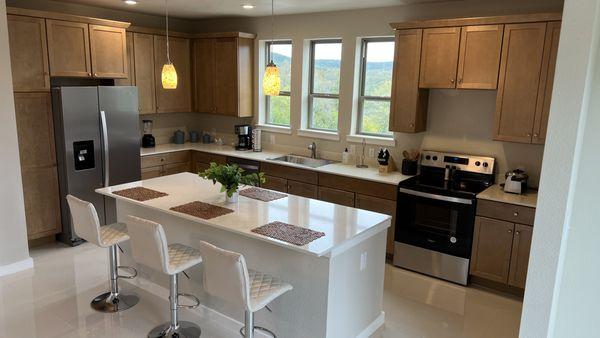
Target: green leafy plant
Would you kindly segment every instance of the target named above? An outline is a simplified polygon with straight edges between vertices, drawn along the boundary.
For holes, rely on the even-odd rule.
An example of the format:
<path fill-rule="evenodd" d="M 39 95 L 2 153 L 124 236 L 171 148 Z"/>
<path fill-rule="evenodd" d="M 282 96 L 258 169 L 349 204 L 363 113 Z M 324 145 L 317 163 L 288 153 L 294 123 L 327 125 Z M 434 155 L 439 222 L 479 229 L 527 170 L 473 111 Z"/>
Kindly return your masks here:
<path fill-rule="evenodd" d="M 240 185 L 249 185 L 256 186 L 266 181 L 264 173 L 260 173 L 244 174 L 244 170 L 235 164 L 227 165 L 219 165 L 213 162 L 212 161 L 209 168 L 204 171 L 199 173 L 199 176 L 206 179 L 212 180 L 215 185 L 218 181 L 222 185 L 221 192 L 225 192 L 230 199 L 238 189 Z"/>

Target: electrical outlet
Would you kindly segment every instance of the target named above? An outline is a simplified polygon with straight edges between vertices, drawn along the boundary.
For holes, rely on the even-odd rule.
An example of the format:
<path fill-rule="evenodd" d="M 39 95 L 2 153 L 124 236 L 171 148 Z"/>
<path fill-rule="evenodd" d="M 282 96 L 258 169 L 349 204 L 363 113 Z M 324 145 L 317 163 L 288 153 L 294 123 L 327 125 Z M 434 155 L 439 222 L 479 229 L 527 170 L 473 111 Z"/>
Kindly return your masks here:
<path fill-rule="evenodd" d="M 375 156 L 375 149 L 373 148 L 369 148 L 368 151 L 368 155 L 370 158 L 374 158 Z"/>
<path fill-rule="evenodd" d="M 360 271 L 362 271 L 366 270 L 367 266 L 367 252 L 363 252 L 361 255 L 360 260 Z"/>
<path fill-rule="evenodd" d="M 274 144 L 275 142 L 275 135 L 271 134 L 270 136 L 269 134 L 269 143 Z"/>

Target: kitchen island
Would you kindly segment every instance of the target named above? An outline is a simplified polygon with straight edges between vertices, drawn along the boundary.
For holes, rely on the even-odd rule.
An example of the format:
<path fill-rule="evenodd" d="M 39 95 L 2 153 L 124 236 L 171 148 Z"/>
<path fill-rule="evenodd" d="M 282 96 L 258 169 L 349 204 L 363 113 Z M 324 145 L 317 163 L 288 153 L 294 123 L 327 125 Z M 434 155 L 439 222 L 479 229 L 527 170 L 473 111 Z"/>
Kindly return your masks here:
<path fill-rule="evenodd" d="M 226 249 L 244 254 L 249 267 L 278 277 L 292 285 L 294 289 L 270 304 L 271 311 L 261 311 L 256 314 L 257 325 L 269 327 L 281 337 L 367 337 L 384 323 L 382 305 L 385 259 L 386 231 L 392 221 L 390 216 L 316 200 L 290 195 L 272 202 L 265 202 L 240 196 L 236 204 L 227 204 L 219 185 L 190 173 L 182 173 L 95 190 L 101 194 L 116 199 L 117 220 L 125 222 L 128 215 L 141 217 L 163 224 L 169 243 L 176 242 L 196 247 L 201 239 Z M 200 298 L 204 311 L 225 320 L 243 322 L 244 310 L 203 293 L 201 266 L 188 271 L 191 280 L 181 279 L 181 292 L 192 293 Z M 322 232 L 326 235 L 304 246 L 299 246 L 254 233 L 252 229 L 274 221 L 278 221 Z M 174 211 L 170 208 L 195 201 L 199 201 L 231 209 L 233 212 L 207 220 Z M 136 284 L 140 287 L 167 287 L 169 281 L 162 273 L 134 263 L 127 254 L 129 247 L 124 245 L 125 254 L 121 255 L 121 264 L 136 266 L 141 273 Z M 166 193 L 166 196 L 142 202 L 119 196 L 113 192 L 134 187 L 143 187 Z"/>

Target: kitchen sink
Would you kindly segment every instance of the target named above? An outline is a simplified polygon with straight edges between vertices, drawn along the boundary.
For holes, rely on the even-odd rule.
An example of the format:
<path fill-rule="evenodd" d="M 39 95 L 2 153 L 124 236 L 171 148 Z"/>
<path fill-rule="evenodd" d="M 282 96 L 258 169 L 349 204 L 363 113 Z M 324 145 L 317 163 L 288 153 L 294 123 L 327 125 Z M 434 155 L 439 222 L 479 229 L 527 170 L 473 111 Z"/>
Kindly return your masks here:
<path fill-rule="evenodd" d="M 334 161 L 322 159 L 317 159 L 304 156 L 294 155 L 288 154 L 290 155 L 279 156 L 281 157 L 268 158 L 268 160 L 284 162 L 315 168 L 334 163 L 337 163 Z"/>

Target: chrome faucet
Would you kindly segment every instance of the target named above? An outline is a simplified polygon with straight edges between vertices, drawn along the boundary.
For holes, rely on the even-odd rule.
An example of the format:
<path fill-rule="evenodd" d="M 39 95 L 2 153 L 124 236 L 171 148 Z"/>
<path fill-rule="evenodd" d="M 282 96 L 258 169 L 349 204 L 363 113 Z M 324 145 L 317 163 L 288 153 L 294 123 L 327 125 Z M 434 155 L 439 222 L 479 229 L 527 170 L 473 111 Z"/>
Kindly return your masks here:
<path fill-rule="evenodd" d="M 308 148 L 311 152 L 311 158 L 317 158 L 316 153 L 317 146 L 315 142 L 311 142 L 313 143 L 309 144 Z"/>

